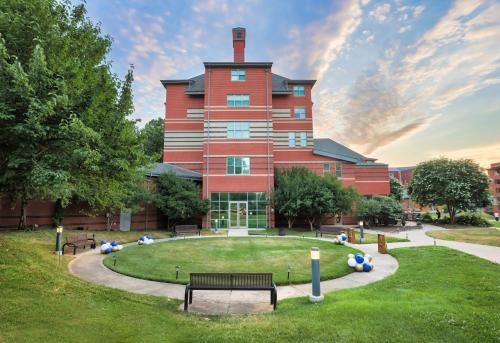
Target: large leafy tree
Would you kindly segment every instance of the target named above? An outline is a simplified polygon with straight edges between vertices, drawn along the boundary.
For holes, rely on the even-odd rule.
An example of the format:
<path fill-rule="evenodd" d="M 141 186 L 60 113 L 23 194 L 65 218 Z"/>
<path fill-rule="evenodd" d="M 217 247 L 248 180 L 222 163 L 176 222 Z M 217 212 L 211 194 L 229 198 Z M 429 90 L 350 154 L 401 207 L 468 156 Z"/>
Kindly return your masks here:
<path fill-rule="evenodd" d="M 94 213 L 124 205 L 130 197 L 130 185 L 139 180 L 138 167 L 146 163 L 135 127 L 135 122 L 127 118 L 133 110 L 131 88 L 133 71 L 129 71 L 124 81 L 119 80 L 111 71 L 106 57 L 111 45 L 111 39 L 101 35 L 100 28 L 87 19 L 84 5 L 72 6 L 69 1 L 41 0 L 13 0 L 0 2 L 0 80 L 3 86 L 0 91 L 0 193 L 21 202 L 21 209 L 19 227 L 25 227 L 25 210 L 28 200 L 35 198 L 55 200 L 60 207 L 66 206 L 71 199 L 83 200 L 89 203 Z"/>
<path fill-rule="evenodd" d="M 417 166 L 413 175 L 409 190 L 416 202 L 426 205 L 446 205 L 450 218 L 451 223 L 455 223 L 456 214 L 458 210 L 472 210 L 490 205 L 491 201 L 491 197 L 488 189 L 489 183 L 489 179 L 480 167 L 475 163 L 470 160 L 465 159 L 453 160 L 445 158 L 441 158 L 421 163 Z"/>
<path fill-rule="evenodd" d="M 358 201 L 356 210 L 357 216 L 365 221 L 369 226 L 382 225 L 388 226 L 392 219 L 395 220 L 404 213 L 403 209 L 400 203 L 392 197 L 376 195 L 370 198 L 362 198 Z"/>
<path fill-rule="evenodd" d="M 140 134 L 143 150 L 146 155 L 151 156 L 155 160 L 159 162 L 163 161 L 162 160 L 164 143 L 164 118 L 158 118 L 152 120 L 145 124 L 145 126 L 140 132 Z"/>
<path fill-rule="evenodd" d="M 200 198 L 201 191 L 199 187 L 192 181 L 178 177 L 173 172 L 169 172 L 160 176 L 157 183 L 156 203 L 161 210 L 167 217 L 168 223 L 168 227 L 171 228 L 176 224 L 187 219 L 195 219 L 208 213 L 209 207 L 209 200 Z"/>
<path fill-rule="evenodd" d="M 402 184 L 396 178 L 391 175 L 390 178 L 390 196 L 397 200 L 397 201 L 401 201 L 403 198 L 404 192 L 404 188 Z"/>

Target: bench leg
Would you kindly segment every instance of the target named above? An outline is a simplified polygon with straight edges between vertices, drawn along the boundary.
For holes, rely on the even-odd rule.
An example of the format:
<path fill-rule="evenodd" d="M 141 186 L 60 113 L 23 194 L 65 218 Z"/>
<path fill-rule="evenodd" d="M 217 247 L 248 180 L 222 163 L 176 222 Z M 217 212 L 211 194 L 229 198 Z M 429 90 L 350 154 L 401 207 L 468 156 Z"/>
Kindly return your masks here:
<path fill-rule="evenodd" d="M 270 303 L 273 304 L 274 304 L 274 292 L 273 288 L 270 292 Z"/>
<path fill-rule="evenodd" d="M 276 310 L 277 308 L 277 291 L 275 288 L 274 293 L 274 300 L 273 309 Z"/>
<path fill-rule="evenodd" d="M 189 294 L 189 304 L 192 304 L 193 295 L 193 291 L 194 290 L 190 289 Z"/>
<path fill-rule="evenodd" d="M 189 291 L 187 287 L 186 287 L 185 291 L 184 304 L 184 311 L 187 311 L 188 309 L 188 293 Z"/>
<path fill-rule="evenodd" d="M 77 247 L 75 245 L 74 247 L 74 255 L 76 255 L 76 251 Z"/>

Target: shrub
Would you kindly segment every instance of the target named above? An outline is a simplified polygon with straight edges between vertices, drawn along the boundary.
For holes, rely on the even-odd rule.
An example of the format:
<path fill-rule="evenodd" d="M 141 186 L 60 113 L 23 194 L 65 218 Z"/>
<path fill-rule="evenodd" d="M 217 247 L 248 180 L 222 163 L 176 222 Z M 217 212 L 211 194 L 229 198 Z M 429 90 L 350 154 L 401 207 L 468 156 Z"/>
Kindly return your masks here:
<path fill-rule="evenodd" d="M 421 219 L 422 222 L 431 223 L 435 222 L 434 221 L 434 220 L 431 214 L 427 212 L 427 213 L 424 214 Z"/>
<path fill-rule="evenodd" d="M 464 212 L 459 214 L 456 218 L 456 223 L 462 225 L 466 225 L 482 227 L 488 227 L 491 225 L 490 224 L 487 219 L 484 218 L 480 213 L 474 212 Z"/>

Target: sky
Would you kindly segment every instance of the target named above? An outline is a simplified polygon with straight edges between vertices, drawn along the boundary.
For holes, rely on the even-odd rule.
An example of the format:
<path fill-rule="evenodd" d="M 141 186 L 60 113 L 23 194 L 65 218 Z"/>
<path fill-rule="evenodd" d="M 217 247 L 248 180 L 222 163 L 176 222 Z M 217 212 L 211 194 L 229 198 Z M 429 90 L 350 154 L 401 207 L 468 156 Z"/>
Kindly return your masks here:
<path fill-rule="evenodd" d="M 294 79 L 317 79 L 313 94 L 314 137 L 331 138 L 363 154 L 393 166 L 409 166 L 436 157 L 471 158 L 483 166 L 500 161 L 500 0 L 379 1 L 261 0 L 206 0 L 202 1 L 158 0 L 87 0 L 88 17 L 101 25 L 102 32 L 113 37 L 113 45 L 109 57 L 117 74 L 122 78 L 130 65 L 134 66 L 134 118 L 141 119 L 141 125 L 154 118 L 164 117 L 165 91 L 159 79 L 186 79 L 204 72 L 203 61 L 232 61 L 232 43 L 231 28 L 241 26 L 247 29 L 246 61 L 273 61 L 273 72 Z"/>

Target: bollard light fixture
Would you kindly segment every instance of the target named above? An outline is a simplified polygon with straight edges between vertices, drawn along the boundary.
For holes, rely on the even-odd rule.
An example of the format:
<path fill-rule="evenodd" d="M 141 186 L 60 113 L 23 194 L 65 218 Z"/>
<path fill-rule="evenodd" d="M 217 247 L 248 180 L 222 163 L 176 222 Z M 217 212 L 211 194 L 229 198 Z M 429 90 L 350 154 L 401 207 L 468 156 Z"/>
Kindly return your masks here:
<path fill-rule="evenodd" d="M 311 248 L 311 259 L 314 260 L 320 260 L 320 253 L 319 248 L 315 247 Z"/>
<path fill-rule="evenodd" d="M 56 255 L 62 255 L 62 238 L 63 228 L 62 226 L 58 226 L 56 229 L 56 244 L 55 251 Z"/>
<path fill-rule="evenodd" d="M 309 297 L 310 301 L 314 303 L 323 301 L 325 297 L 321 294 L 320 287 L 320 250 L 316 247 L 312 247 L 310 252 L 311 256 L 312 288 L 312 293 Z"/>

